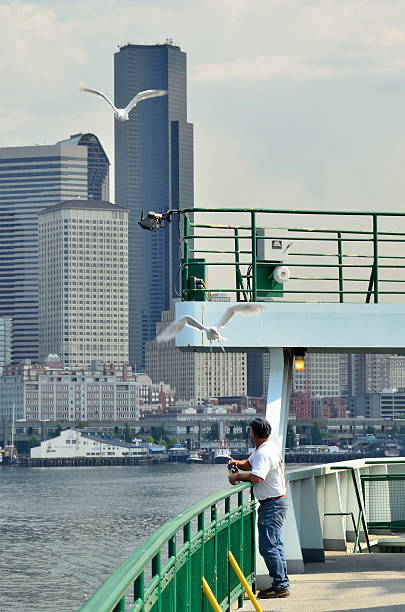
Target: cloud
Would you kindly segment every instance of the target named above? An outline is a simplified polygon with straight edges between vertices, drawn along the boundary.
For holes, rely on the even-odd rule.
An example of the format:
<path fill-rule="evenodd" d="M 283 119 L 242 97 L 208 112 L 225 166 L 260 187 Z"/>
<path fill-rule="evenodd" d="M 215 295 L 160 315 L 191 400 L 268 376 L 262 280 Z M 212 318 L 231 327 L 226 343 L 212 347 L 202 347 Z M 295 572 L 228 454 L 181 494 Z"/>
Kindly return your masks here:
<path fill-rule="evenodd" d="M 354 67 L 344 66 L 332 66 L 316 64 L 299 57 L 277 56 L 262 56 L 250 59 L 241 59 L 227 62 L 197 65 L 193 68 L 190 75 L 190 80 L 208 83 L 234 80 L 249 81 L 266 81 L 281 78 L 303 81 L 322 79 L 345 78 L 352 75 L 355 71 Z"/>
<path fill-rule="evenodd" d="M 196 202 L 202 204 L 248 205 L 253 200 L 264 205 L 337 206 L 337 192 L 344 206 L 358 207 L 356 200 L 384 202 L 384 189 L 388 184 L 391 203 L 402 203 L 403 186 L 400 176 L 399 147 L 405 62 L 405 3 L 394 0 L 208 0 L 172 0 L 170 5 L 162 0 L 0 0 L 0 36 L 3 44 L 0 62 L 0 142 L 1 146 L 53 142 L 79 130 L 96 132 L 113 162 L 113 124 L 107 108 L 76 90 L 79 81 L 113 95 L 113 54 L 119 43 L 155 44 L 170 36 L 186 51 L 189 68 L 189 120 L 195 123 L 195 168 Z M 364 168 L 355 165 L 361 159 Z"/>
<path fill-rule="evenodd" d="M 0 4 L 0 35 L 2 42 L 2 54 L 0 60 L 0 79 L 5 78 L 15 86 L 18 82 L 39 84 L 62 83 L 68 71 L 77 64 L 87 63 L 88 57 L 84 48 L 75 38 L 75 29 L 79 23 L 73 19 L 65 21 L 59 20 L 54 10 L 36 5 L 17 2 L 12 2 L 8 4 Z"/>

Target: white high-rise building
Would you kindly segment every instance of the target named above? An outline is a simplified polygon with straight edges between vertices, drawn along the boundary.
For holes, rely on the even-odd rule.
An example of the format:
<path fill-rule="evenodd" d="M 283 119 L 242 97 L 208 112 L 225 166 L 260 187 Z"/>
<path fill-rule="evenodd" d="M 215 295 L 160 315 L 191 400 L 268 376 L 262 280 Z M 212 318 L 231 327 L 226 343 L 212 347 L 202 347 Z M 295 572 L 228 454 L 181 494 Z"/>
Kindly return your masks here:
<path fill-rule="evenodd" d="M 76 199 L 63 202 L 48 208 L 39 215 L 39 305 L 40 359 L 44 360 L 49 353 L 58 354 L 65 366 L 83 367 L 95 359 L 103 363 L 128 364 L 128 212 L 124 209 L 105 201 Z"/>
<path fill-rule="evenodd" d="M 155 340 L 146 342 L 146 371 L 154 383 L 163 381 L 176 389 L 176 399 L 193 399 L 196 403 L 200 403 L 205 399 L 211 397 L 234 396 L 247 396 L 247 357 L 245 353 L 215 352 L 211 353 L 193 352 L 181 352 L 175 345 L 175 340 L 159 344 Z M 162 312 L 162 321 L 157 324 L 157 333 L 174 319 L 174 310 Z"/>

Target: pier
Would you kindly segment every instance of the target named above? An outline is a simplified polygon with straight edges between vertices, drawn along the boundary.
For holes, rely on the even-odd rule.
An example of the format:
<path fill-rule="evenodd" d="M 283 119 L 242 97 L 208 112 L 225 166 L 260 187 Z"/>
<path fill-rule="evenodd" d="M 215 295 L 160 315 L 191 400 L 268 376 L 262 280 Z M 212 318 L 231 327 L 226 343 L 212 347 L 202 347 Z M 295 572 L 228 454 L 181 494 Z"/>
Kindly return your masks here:
<path fill-rule="evenodd" d="M 104 466 L 118 466 L 158 464 L 168 462 L 167 454 L 156 455 L 144 457 L 91 457 L 47 458 L 31 458 L 27 456 L 23 456 L 19 457 L 19 465 L 23 467 L 81 467 Z"/>

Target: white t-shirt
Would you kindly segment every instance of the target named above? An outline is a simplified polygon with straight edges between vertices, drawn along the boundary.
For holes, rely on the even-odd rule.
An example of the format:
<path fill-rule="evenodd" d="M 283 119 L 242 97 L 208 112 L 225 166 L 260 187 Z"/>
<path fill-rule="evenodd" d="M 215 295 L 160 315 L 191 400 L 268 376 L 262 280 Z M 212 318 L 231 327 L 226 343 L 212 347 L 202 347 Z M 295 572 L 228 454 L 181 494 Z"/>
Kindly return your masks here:
<path fill-rule="evenodd" d="M 284 471 L 284 462 L 276 446 L 271 440 L 267 440 L 260 445 L 252 454 L 248 459 L 251 466 L 251 473 L 263 479 L 262 482 L 253 485 L 253 489 L 256 499 L 261 500 L 273 497 L 277 497 L 285 495 L 286 491 Z"/>

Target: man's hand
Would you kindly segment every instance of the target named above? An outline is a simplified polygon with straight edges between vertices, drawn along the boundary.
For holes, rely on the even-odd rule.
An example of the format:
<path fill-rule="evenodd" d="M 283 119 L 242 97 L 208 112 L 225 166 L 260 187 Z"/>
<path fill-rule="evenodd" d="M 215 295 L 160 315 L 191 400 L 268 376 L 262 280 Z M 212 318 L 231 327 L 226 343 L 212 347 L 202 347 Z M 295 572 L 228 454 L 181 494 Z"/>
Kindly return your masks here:
<path fill-rule="evenodd" d="M 228 476 L 228 479 L 231 485 L 236 485 L 239 480 L 239 475 L 237 474 L 232 474 Z"/>

